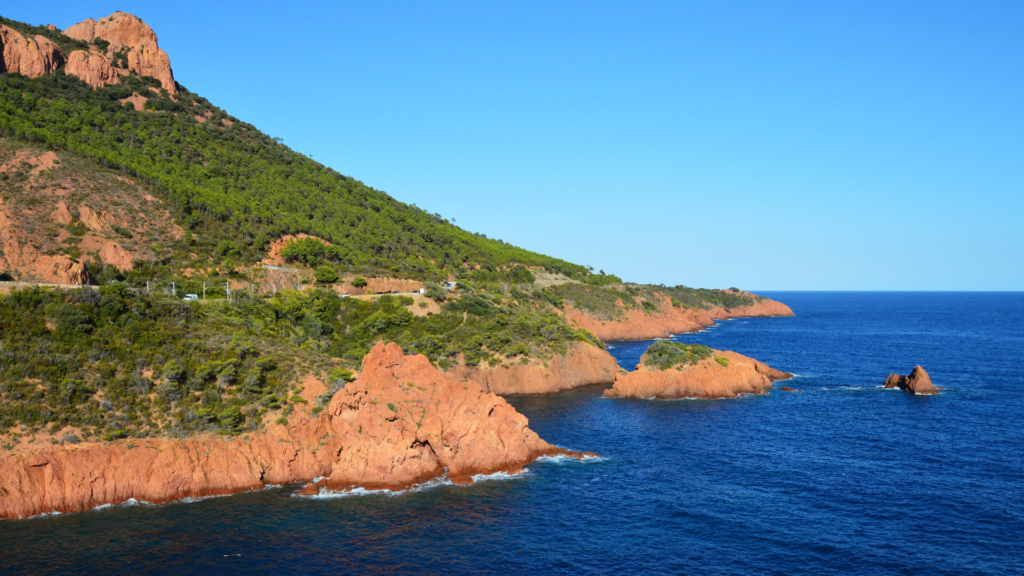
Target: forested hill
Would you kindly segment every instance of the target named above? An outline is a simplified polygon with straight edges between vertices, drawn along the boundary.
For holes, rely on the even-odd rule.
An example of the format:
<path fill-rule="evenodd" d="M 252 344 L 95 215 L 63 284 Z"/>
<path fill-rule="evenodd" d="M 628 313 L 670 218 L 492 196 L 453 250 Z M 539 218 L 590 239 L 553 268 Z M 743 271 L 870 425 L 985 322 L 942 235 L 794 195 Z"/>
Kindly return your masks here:
<path fill-rule="evenodd" d="M 189 251 L 213 251 L 226 245 L 240 263 L 253 263 L 273 240 L 285 234 L 304 233 L 320 237 L 339 247 L 330 253 L 336 266 L 378 270 L 392 276 L 437 279 L 477 265 L 492 270 L 518 263 L 581 278 L 589 275 L 587 268 L 462 230 L 441 217 L 404 203 L 302 155 L 181 86 L 175 95 L 168 94 L 153 77 L 124 76 L 120 83 L 95 89 L 61 69 L 32 79 L 18 74 L 0 74 L 0 136 L 30 141 L 88 157 L 157 188 L 176 219 L 199 240 Z"/>

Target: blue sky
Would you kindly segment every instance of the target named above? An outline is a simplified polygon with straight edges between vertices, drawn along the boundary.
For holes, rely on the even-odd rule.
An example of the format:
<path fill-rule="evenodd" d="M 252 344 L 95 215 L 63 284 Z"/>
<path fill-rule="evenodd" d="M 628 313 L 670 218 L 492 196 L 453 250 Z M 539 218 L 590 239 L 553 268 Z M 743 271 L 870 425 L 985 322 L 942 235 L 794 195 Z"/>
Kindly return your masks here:
<path fill-rule="evenodd" d="M 1024 2 L 496 2 L 113 2 L 80 0 L 13 3 L 0 12 L 10 18 L 65 27 L 121 9 L 135 13 L 154 28 L 180 83 L 294 148 L 401 200 L 441 214 L 467 229 L 642 282 L 756 289 L 943 290 L 1023 290 L 1024 279 Z"/>

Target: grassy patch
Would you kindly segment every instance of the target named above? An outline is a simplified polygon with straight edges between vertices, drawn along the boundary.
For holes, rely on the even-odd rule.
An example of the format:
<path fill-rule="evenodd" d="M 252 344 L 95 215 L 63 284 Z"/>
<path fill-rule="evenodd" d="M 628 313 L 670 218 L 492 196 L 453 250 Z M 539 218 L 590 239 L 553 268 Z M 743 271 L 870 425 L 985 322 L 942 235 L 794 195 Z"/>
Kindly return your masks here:
<path fill-rule="evenodd" d="M 645 353 L 644 365 L 664 370 L 694 364 L 704 359 L 711 357 L 713 353 L 711 349 L 705 346 L 697 344 L 687 344 L 671 341 L 657 341 Z"/>

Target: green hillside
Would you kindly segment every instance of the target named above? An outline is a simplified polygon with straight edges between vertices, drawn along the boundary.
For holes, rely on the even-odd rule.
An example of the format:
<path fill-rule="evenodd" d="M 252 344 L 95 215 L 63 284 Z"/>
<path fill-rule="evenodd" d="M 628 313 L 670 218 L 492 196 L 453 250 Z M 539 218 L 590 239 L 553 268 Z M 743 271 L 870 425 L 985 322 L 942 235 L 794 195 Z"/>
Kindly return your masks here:
<path fill-rule="evenodd" d="M 44 144 L 55 149 L 75 152 L 156 187 L 190 234 L 182 251 L 199 252 L 212 259 L 230 252 L 240 264 L 254 263 L 272 241 L 285 234 L 305 233 L 325 239 L 338 247 L 329 255 L 330 265 L 418 279 L 437 279 L 464 271 L 464 265 L 495 271 L 519 262 L 580 279 L 590 276 L 586 268 L 462 230 L 439 216 L 406 204 L 296 152 L 183 88 L 174 101 L 150 78 L 126 77 L 124 83 L 95 90 L 76 78 L 59 72 L 33 79 L 15 75 L 0 75 L 0 135 Z M 146 110 L 135 110 L 133 103 L 119 101 L 135 94 L 147 96 Z"/>

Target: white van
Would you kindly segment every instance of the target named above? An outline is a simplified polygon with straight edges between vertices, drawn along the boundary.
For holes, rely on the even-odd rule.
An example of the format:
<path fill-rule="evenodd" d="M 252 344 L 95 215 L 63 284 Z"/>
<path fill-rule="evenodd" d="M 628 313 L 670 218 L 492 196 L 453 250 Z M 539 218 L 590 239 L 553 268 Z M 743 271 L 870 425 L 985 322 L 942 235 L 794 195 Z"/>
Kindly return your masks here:
<path fill-rule="evenodd" d="M 186 294 L 183 299 L 185 301 L 198 301 L 199 299 L 198 295 L 196 294 Z"/>

